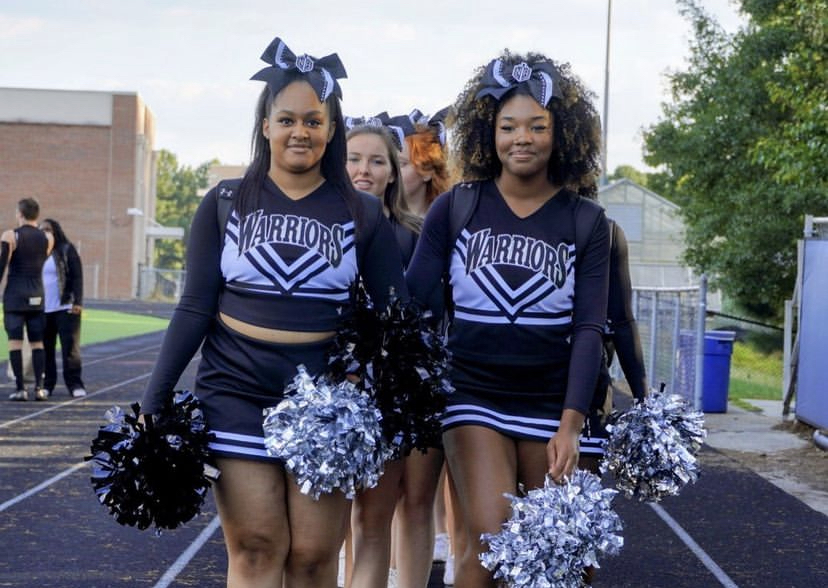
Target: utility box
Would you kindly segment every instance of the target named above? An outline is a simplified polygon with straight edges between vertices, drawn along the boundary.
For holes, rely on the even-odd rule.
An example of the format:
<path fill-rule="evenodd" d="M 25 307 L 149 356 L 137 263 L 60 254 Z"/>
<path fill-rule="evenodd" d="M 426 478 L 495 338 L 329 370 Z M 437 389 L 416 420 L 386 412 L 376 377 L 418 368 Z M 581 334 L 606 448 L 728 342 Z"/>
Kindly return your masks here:
<path fill-rule="evenodd" d="M 828 218 L 806 217 L 805 238 L 802 243 L 799 272 L 800 288 L 799 311 L 799 335 L 798 380 L 796 384 L 796 400 L 795 409 L 797 418 L 817 428 L 828 428 L 828 395 L 826 387 L 828 380 L 828 363 L 824 352 L 828 347 L 828 304 L 826 304 L 828 288 Z"/>

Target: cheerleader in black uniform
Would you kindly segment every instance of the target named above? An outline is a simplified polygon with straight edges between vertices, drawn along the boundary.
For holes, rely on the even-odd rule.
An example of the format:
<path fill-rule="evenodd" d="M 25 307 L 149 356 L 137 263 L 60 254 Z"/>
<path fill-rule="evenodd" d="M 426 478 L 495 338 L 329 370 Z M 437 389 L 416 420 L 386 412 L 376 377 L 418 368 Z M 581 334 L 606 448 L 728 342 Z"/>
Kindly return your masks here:
<path fill-rule="evenodd" d="M 424 115 L 418 108 L 408 115 L 413 125 L 410 129 L 406 129 L 405 138 L 400 155 L 400 173 L 405 191 L 405 197 L 410 211 L 423 218 L 434 200 L 451 186 L 451 179 L 445 145 L 447 137 L 445 119 L 448 112 L 447 108 L 431 116 Z"/>
<path fill-rule="evenodd" d="M 442 448 L 434 447 L 425 452 L 415 451 L 405 458 L 399 498 L 394 519 L 394 559 L 400 587 L 417 587 L 426 585 L 430 576 L 435 548 L 435 529 L 439 522 L 447 550 L 448 546 L 443 503 L 437 489 L 444 459 Z M 423 217 L 434 200 L 451 186 L 446 149 L 446 129 L 444 121 L 448 108 L 429 116 L 416 109 L 409 116 L 413 126 L 403 126 L 405 136 L 400 154 L 400 176 L 409 210 Z M 435 506 L 435 497 L 440 501 Z"/>
<path fill-rule="evenodd" d="M 347 526 L 349 502 L 341 492 L 322 495 L 318 501 L 302 493 L 281 462 L 269 456 L 264 448 L 262 409 L 279 404 L 285 385 L 295 377 L 297 364 L 304 364 L 312 375 L 324 369 L 329 345 L 348 308 L 350 288 L 360 276 L 375 304 L 385 306 L 391 286 L 402 296 L 407 296 L 399 256 L 387 254 L 396 247 L 393 232 L 377 200 L 354 190 L 345 170 L 345 129 L 340 107 L 341 92 L 336 79 L 346 75 L 336 54 L 319 59 L 306 55 L 295 56 L 277 37 L 261 56 L 269 65 L 252 77 L 267 83 L 258 101 L 253 136 L 253 161 L 240 181 L 223 182 L 206 195 L 194 218 L 187 249 L 188 277 L 142 403 L 144 413 L 156 413 L 203 341 L 195 389 L 214 439 L 210 446 L 221 474 L 214 488 L 228 555 L 228 586 L 334 587 L 336 580 L 337 557 Z M 233 205 L 225 222 L 218 202 L 230 197 Z"/>
<path fill-rule="evenodd" d="M 453 144 L 467 183 L 438 198 L 427 214 L 424 229 L 406 276 L 412 296 L 426 304 L 447 277 L 451 290 L 452 321 L 447 342 L 452 355 L 452 375 L 456 393 L 450 396 L 443 422 L 446 458 L 459 496 L 457 507 L 466 532 L 466 546 L 457 563 L 455 586 L 495 586 L 492 576 L 477 559 L 486 548 L 479 539 L 482 533 L 497 533 L 511 512 L 505 495 L 543 486 L 547 474 L 560 483 L 575 470 L 582 455 L 600 456 L 601 441 L 585 423 L 590 413 L 601 367 L 603 331 L 607 307 L 609 242 L 607 221 L 598 204 L 581 196 L 595 194 L 600 170 L 600 123 L 589 93 L 566 66 L 536 54 L 521 56 L 506 52 L 479 71 L 456 101 Z M 457 234 L 452 234 L 453 199 L 475 197 L 476 206 Z"/>
<path fill-rule="evenodd" d="M 400 174 L 399 156 L 405 131 L 399 123 L 407 122 L 413 129 L 410 121 L 394 121 L 383 114 L 378 117 L 351 120 L 356 122 L 347 133 L 347 169 L 354 187 L 372 195 L 380 200 L 394 230 L 402 263 L 407 266 L 413 252 L 423 221 L 408 211 Z M 396 503 L 399 497 L 405 457 L 386 462 L 385 470 L 376 487 L 358 492 L 352 506 L 351 529 L 351 541 L 345 544 L 352 543 L 352 552 L 346 551 L 346 585 L 356 587 L 387 586 L 391 551 L 391 524 Z"/>

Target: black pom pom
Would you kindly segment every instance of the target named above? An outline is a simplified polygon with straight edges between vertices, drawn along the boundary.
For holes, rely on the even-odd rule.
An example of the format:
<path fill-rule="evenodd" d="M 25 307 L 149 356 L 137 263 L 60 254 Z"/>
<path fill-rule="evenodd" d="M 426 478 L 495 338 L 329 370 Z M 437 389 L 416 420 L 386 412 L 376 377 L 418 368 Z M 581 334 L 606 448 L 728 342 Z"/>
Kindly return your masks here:
<path fill-rule="evenodd" d="M 341 379 L 349 375 L 357 375 L 360 385 L 373 396 L 382 415 L 383 436 L 401 455 L 406 455 L 416 448 L 424 452 L 431 447 L 439 447 L 441 443 L 441 429 L 440 418 L 446 406 L 446 395 L 453 392 L 448 375 L 449 354 L 445 347 L 439 328 L 441 322 L 428 311 L 423 311 L 416 303 L 402 300 L 392 293 L 388 306 L 380 312 L 373 308 L 361 290 L 357 295 L 353 311 L 336 338 L 334 352 L 330 355 L 329 365 L 334 379 Z"/>
<path fill-rule="evenodd" d="M 93 462 L 91 481 L 100 502 L 107 507 L 118 523 L 143 529 L 154 525 L 158 530 L 175 528 L 190 520 L 201 511 L 212 476 L 217 476 L 217 470 L 207 464 L 209 434 L 197 400 L 191 393 L 185 391 L 176 393 L 153 419 L 147 417 L 146 422 L 139 421 L 140 408 L 138 402 L 131 405 L 131 413 L 124 412 L 119 406 L 106 411 L 109 423 L 101 428 L 91 444 L 91 455 L 84 458 Z"/>

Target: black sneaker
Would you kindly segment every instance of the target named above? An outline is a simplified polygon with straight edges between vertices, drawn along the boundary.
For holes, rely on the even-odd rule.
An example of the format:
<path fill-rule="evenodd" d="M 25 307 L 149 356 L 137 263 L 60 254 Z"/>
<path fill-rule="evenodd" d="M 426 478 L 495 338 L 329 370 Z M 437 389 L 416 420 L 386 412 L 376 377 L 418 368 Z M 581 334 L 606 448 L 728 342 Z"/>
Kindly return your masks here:
<path fill-rule="evenodd" d="M 23 390 L 19 390 L 9 395 L 9 400 L 16 401 L 28 401 L 28 393 L 25 389 Z"/>

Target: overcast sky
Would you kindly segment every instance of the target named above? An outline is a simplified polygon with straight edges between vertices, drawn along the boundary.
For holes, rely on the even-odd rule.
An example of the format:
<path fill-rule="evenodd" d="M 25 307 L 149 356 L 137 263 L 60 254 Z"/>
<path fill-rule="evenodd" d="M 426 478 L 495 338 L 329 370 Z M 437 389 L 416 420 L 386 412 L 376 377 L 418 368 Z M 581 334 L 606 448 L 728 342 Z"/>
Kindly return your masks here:
<path fill-rule="evenodd" d="M 263 84 L 248 79 L 265 64 L 258 57 L 273 38 L 279 35 L 294 52 L 317 56 L 338 53 L 348 72 L 348 79 L 342 81 L 344 113 L 354 116 L 371 115 L 386 109 L 391 115 L 407 113 L 415 107 L 429 114 L 453 102 L 475 68 L 486 63 L 506 47 L 519 52 L 538 51 L 558 61 L 568 62 L 595 94 L 597 109 L 603 113 L 607 12 L 607 0 L 382 0 L 224 0 L 73 0 L 1 0 L 0 5 L 0 87 L 18 87 L 138 92 L 155 116 L 157 133 L 155 147 L 173 152 L 181 164 L 196 166 L 215 157 L 228 165 L 248 162 L 255 100 Z M 646 170 L 641 158 L 641 129 L 655 123 L 661 115 L 661 103 L 669 98 L 664 73 L 684 68 L 691 31 L 672 0 L 615 0 L 612 4 L 610 58 L 608 169 L 627 164 Z M 729 31 L 742 23 L 730 0 L 701 0 Z"/>

